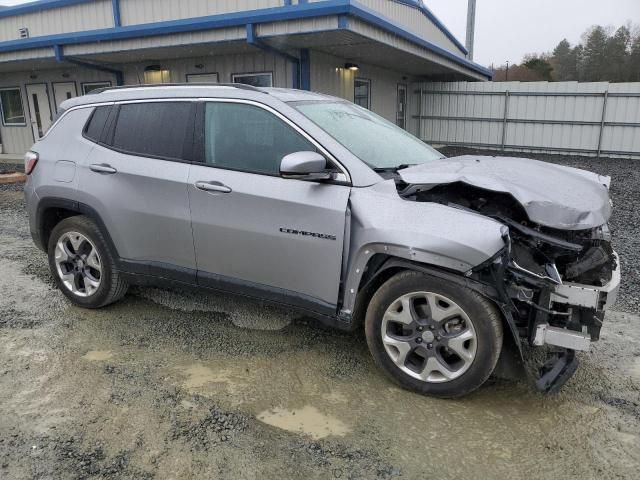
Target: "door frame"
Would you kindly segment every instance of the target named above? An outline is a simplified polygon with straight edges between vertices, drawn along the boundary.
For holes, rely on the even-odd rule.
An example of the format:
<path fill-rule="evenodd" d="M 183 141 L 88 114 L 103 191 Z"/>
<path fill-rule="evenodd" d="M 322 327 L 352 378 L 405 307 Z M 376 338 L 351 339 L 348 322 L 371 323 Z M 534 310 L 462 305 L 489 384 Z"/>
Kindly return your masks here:
<path fill-rule="evenodd" d="M 73 84 L 73 88 L 75 93 L 74 97 L 78 97 L 78 93 L 77 84 L 75 80 L 71 80 L 67 81 L 63 81 L 53 82 L 52 83 L 53 98 L 56 115 L 58 112 L 58 105 L 56 101 L 56 85 L 63 84 Z"/>
<path fill-rule="evenodd" d="M 46 131 L 50 128 L 53 123 L 53 110 L 51 107 L 51 101 L 48 84 L 44 82 L 25 83 L 25 94 L 27 101 L 27 109 L 29 113 L 29 125 L 35 142 L 44 137 L 47 132 L 43 130 L 43 137 L 37 137 L 34 129 L 32 119 L 34 119 L 33 113 L 31 107 L 31 102 L 29 96 L 29 86 L 35 86 L 44 85 L 47 98 L 46 99 L 46 103 L 49 109 L 50 116 L 49 119 L 50 124 Z"/>
<path fill-rule="evenodd" d="M 402 113 L 403 126 L 401 127 L 405 130 L 407 130 L 407 117 L 408 85 L 405 83 L 397 83 L 396 107 L 396 125 L 398 124 L 399 116 L 398 105 L 399 107 L 399 93 L 402 88 L 405 92 L 404 101 L 404 109 Z"/>

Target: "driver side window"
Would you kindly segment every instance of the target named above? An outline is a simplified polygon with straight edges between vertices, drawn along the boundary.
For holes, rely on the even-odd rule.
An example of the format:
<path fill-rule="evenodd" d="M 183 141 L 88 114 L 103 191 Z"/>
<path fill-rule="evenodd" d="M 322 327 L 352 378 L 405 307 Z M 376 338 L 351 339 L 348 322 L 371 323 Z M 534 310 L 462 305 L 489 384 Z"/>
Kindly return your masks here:
<path fill-rule="evenodd" d="M 259 107 L 251 105 L 236 103 L 210 102 L 205 105 L 204 122 L 205 126 L 204 139 L 205 161 L 208 165 L 242 171 L 274 175 L 279 175 L 281 159 L 288 154 L 300 151 L 316 151 L 315 146 L 275 115 Z"/>

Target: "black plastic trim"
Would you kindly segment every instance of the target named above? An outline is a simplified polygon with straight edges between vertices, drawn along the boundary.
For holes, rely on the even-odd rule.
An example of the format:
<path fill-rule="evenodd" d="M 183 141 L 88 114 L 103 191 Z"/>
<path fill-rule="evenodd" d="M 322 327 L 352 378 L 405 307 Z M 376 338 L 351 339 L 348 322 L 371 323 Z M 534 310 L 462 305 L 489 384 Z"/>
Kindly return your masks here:
<path fill-rule="evenodd" d="M 193 285 L 197 284 L 196 277 L 197 270 L 160 262 L 145 262 L 123 259 L 119 259 L 119 267 L 122 272 L 131 276 L 142 276 L 153 277 L 159 279 L 166 279 L 186 284 Z"/>
<path fill-rule="evenodd" d="M 337 306 L 320 300 L 310 296 L 287 290 L 229 277 L 207 272 L 198 271 L 198 284 L 205 287 L 217 290 L 270 301 L 276 303 L 292 306 L 324 315 L 336 316 Z"/>
<path fill-rule="evenodd" d="M 80 213 L 78 202 L 73 200 L 55 197 L 46 197 L 39 200 L 35 215 L 36 215 L 36 230 L 31 231 L 32 238 L 38 248 L 46 252 L 47 250 L 47 246 L 44 237 L 44 233 L 45 219 L 44 214 L 48 209 L 59 208 Z"/>

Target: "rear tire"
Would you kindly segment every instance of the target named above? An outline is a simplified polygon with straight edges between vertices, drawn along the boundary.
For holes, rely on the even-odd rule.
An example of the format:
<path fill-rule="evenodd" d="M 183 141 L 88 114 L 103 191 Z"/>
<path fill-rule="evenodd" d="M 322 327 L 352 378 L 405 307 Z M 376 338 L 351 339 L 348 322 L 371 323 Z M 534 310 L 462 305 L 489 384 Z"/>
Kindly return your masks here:
<path fill-rule="evenodd" d="M 76 305 L 87 308 L 99 308 L 114 302 L 123 297 L 128 289 L 128 284 L 117 269 L 115 264 L 114 257 L 96 223 L 86 216 L 75 216 L 64 219 L 55 226 L 50 235 L 47 249 L 50 269 L 56 284 L 63 294 Z"/>
<path fill-rule="evenodd" d="M 491 302 L 474 291 L 451 282 L 413 271 L 405 271 L 397 274 L 382 285 L 372 298 L 367 310 L 365 328 L 368 346 L 377 365 L 396 383 L 402 387 L 423 394 L 448 398 L 463 396 L 480 387 L 494 370 L 502 349 L 503 331 L 500 313 Z"/>

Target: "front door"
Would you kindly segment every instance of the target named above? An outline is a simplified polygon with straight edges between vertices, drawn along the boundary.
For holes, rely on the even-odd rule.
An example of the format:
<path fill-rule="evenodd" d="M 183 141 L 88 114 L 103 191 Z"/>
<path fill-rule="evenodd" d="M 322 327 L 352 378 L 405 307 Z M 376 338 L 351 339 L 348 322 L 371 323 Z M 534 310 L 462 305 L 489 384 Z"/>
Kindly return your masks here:
<path fill-rule="evenodd" d="M 398 84 L 397 91 L 397 125 L 406 130 L 406 118 L 407 96 L 407 86 L 404 84 Z"/>
<path fill-rule="evenodd" d="M 47 84 L 31 84 L 26 86 L 31 125 L 35 141 L 37 141 L 45 134 L 52 122 L 51 110 L 49 104 L 49 98 Z"/>
<path fill-rule="evenodd" d="M 262 296 L 326 313 L 335 312 L 340 282 L 346 211 L 350 190 L 348 186 L 288 179 L 278 176 L 281 157 L 293 152 L 316 150 L 316 146 L 298 131 L 273 112 L 257 106 L 241 103 L 210 102 L 204 105 L 204 133 L 203 164 L 192 164 L 189 179 L 189 191 L 199 284 Z"/>

